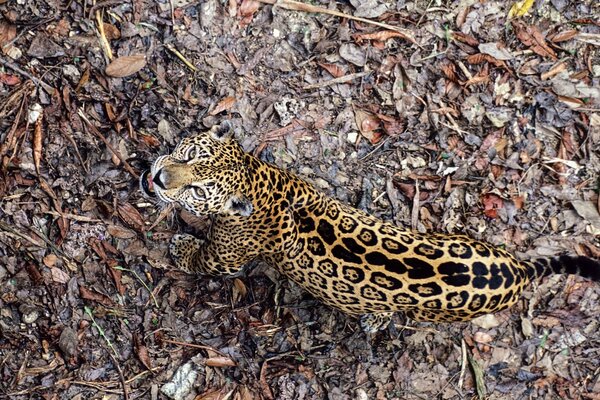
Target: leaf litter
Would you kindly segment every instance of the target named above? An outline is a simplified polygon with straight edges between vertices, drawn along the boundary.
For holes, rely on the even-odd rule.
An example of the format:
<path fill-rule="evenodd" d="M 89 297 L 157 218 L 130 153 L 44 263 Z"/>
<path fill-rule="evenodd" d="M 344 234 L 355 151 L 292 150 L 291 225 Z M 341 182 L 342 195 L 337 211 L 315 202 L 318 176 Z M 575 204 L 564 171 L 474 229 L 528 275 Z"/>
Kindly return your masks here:
<path fill-rule="evenodd" d="M 325 307 L 275 271 L 255 261 L 240 278 L 192 278 L 174 270 L 166 249 L 171 235 L 181 231 L 204 235 L 208 221 L 156 206 L 139 195 L 136 176 L 156 157 L 167 152 L 187 133 L 230 118 L 243 146 L 266 160 L 303 175 L 331 195 L 381 217 L 423 231 L 464 232 L 529 257 L 574 252 L 598 257 L 600 147 L 598 6 L 592 1 L 465 1 L 440 5 L 436 2 L 358 0 L 347 3 L 248 1 L 100 2 L 93 6 L 71 1 L 64 9 L 44 0 L 37 2 L 0 2 L 0 341 L 2 394 L 12 399 L 109 398 L 235 399 L 458 398 L 597 398 L 600 394 L 598 343 L 599 286 L 576 278 L 553 277 L 527 289 L 522 301 L 510 310 L 466 324 L 418 324 L 396 315 L 393 328 L 367 340 L 352 319 Z"/>

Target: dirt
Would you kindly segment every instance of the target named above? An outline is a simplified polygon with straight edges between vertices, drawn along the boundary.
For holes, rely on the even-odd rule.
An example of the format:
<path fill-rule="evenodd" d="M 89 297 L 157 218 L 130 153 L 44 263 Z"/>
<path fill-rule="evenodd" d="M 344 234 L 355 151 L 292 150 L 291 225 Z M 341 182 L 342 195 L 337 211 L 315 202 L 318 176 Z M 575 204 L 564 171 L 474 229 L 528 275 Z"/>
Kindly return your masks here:
<path fill-rule="evenodd" d="M 154 158 L 171 150 L 180 138 L 229 118 L 244 149 L 298 173 L 330 195 L 383 218 L 420 231 L 463 232 L 502 246 L 524 258 L 569 253 L 599 257 L 600 85 L 600 5 L 593 1 L 525 1 L 521 12 L 506 1 L 383 1 L 311 2 L 311 12 L 249 1 L 72 2 L 0 0 L 0 396 L 12 399 L 474 399 L 600 399 L 600 285 L 576 277 L 552 276 L 530 287 L 517 307 L 467 324 L 419 324 L 397 315 L 392 328 L 367 338 L 353 319 L 322 305 L 266 265 L 255 261 L 240 278 L 189 277 L 175 270 L 166 249 L 174 232 L 204 232 L 208 222 L 172 208 L 159 208 L 141 196 L 136 178 Z M 363 18 L 368 22 L 332 15 L 331 10 Z"/>

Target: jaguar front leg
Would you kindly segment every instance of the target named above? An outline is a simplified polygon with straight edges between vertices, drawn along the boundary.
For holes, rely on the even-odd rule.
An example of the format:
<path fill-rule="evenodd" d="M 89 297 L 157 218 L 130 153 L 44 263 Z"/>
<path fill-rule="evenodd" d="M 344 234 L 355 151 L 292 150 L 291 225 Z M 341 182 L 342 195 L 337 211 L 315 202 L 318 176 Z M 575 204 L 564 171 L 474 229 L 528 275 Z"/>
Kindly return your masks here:
<path fill-rule="evenodd" d="M 239 263 L 228 263 L 219 258 L 218 253 L 210 244 L 207 240 L 203 240 L 187 234 L 177 234 L 172 237 L 169 248 L 171 256 L 177 268 L 188 274 L 196 274 L 217 276 L 218 275 L 233 275 L 239 272 L 245 263 L 244 257 L 240 257 Z"/>
<path fill-rule="evenodd" d="M 394 314 L 393 312 L 383 312 L 381 313 L 376 313 L 364 314 L 360 317 L 359 322 L 361 328 L 364 332 L 368 334 L 372 334 L 387 328 L 391 322 Z"/>

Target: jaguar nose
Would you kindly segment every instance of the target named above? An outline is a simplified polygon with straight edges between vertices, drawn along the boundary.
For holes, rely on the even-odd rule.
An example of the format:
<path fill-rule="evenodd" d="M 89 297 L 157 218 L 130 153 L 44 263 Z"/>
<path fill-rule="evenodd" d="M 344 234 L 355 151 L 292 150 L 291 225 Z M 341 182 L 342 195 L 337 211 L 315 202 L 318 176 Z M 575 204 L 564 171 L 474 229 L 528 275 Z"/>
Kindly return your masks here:
<path fill-rule="evenodd" d="M 158 171 L 157 172 L 152 179 L 153 183 L 157 185 L 159 187 L 164 190 L 166 190 L 166 189 L 165 185 L 161 179 L 161 176 L 163 172 L 163 169 L 162 169 Z"/>

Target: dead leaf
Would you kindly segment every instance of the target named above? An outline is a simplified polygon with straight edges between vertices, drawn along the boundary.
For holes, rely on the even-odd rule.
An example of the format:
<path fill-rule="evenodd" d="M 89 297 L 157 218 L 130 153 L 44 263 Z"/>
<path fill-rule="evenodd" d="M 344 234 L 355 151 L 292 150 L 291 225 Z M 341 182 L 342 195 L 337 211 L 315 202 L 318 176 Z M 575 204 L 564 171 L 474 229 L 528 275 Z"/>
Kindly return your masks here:
<path fill-rule="evenodd" d="M 372 144 L 376 144 L 381 140 L 382 136 L 381 132 L 375 131 L 380 128 L 381 122 L 379 118 L 375 115 L 360 109 L 355 109 L 355 121 L 359 130 L 363 136 L 369 140 Z"/>
<path fill-rule="evenodd" d="M 115 40 L 120 38 L 121 34 L 118 28 L 115 26 L 111 24 L 105 22 L 103 25 L 105 36 L 108 40 Z"/>
<path fill-rule="evenodd" d="M 260 3 L 254 0 L 243 0 L 239 8 L 239 15 L 241 18 L 240 23 L 240 27 L 244 27 L 248 25 L 252 20 L 254 15 L 257 11 L 259 7 Z"/>
<path fill-rule="evenodd" d="M 150 359 L 148 350 L 140 337 L 139 333 L 135 332 L 133 335 L 133 342 L 136 353 L 139 359 L 146 368 L 150 371 L 152 371 L 152 364 Z"/>
<path fill-rule="evenodd" d="M 335 78 L 337 78 L 345 75 L 346 74 L 346 70 L 336 64 L 322 63 L 318 63 L 318 65 L 325 69 L 330 74 Z"/>
<path fill-rule="evenodd" d="M 235 278 L 234 280 L 234 284 L 232 296 L 232 301 L 235 305 L 240 299 L 245 297 L 247 293 L 247 289 L 244 283 L 239 278 Z"/>
<path fill-rule="evenodd" d="M 58 259 L 58 258 L 55 254 L 49 253 L 51 254 L 46 255 L 42 260 L 45 266 L 46 266 L 49 268 L 53 267 L 56 263 Z"/>
<path fill-rule="evenodd" d="M 460 42 L 465 43 L 469 45 L 474 47 L 479 45 L 479 41 L 475 38 L 472 36 L 459 31 L 453 31 L 452 34 L 453 39 L 454 39 Z"/>
<path fill-rule="evenodd" d="M 541 74 L 541 78 L 542 80 L 546 80 L 554 76 L 567 69 L 567 66 L 565 62 L 560 62 L 555 65 L 549 70 Z"/>
<path fill-rule="evenodd" d="M 205 362 L 206 366 L 215 367 L 233 367 L 237 365 L 235 362 L 228 357 L 222 356 L 215 356 L 217 357 L 212 357 L 208 358 Z"/>
<path fill-rule="evenodd" d="M 498 218 L 498 210 L 503 208 L 504 204 L 504 200 L 500 197 L 494 194 L 489 193 L 482 196 L 482 202 L 484 206 L 484 213 L 487 217 L 492 218 Z"/>
<path fill-rule="evenodd" d="M 120 78 L 126 77 L 134 74 L 144 68 L 146 64 L 146 57 L 142 53 L 137 55 L 127 56 L 120 57 L 115 59 L 107 66 L 105 72 L 107 76 Z"/>
<path fill-rule="evenodd" d="M 512 25 L 515 30 L 516 35 L 519 40 L 537 54 L 543 57 L 547 57 L 556 60 L 557 58 L 556 53 L 547 44 L 543 35 L 536 26 L 531 25 L 527 25 L 521 22 L 513 22 Z"/>
<path fill-rule="evenodd" d="M 531 8 L 535 1 L 536 0 L 519 0 L 521 1 L 516 1 L 511 7 L 508 14 L 508 18 L 511 19 L 517 17 L 521 17 L 525 15 Z"/>
<path fill-rule="evenodd" d="M 106 296 L 92 291 L 81 285 L 79 288 L 81 298 L 95 302 L 99 303 L 107 307 L 113 307 L 115 304 L 113 300 Z"/>
<path fill-rule="evenodd" d="M 108 270 L 112 277 L 118 292 L 122 295 L 125 293 L 126 289 L 122 283 L 122 272 L 118 269 L 119 263 L 113 259 L 107 260 Z"/>
<path fill-rule="evenodd" d="M 145 232 L 145 226 L 143 217 L 140 214 L 131 204 L 127 203 L 120 204 L 119 203 L 117 207 L 117 211 L 122 220 L 128 225 L 135 229 L 139 232 Z"/>
<path fill-rule="evenodd" d="M 362 41 L 371 40 L 383 42 L 391 38 L 398 37 L 402 38 L 411 42 L 411 38 L 404 34 L 396 31 L 386 30 L 387 31 L 382 31 L 370 33 L 362 34 L 354 34 L 353 38 L 357 43 L 361 43 Z"/>
<path fill-rule="evenodd" d="M 553 42 L 554 43 L 558 43 L 570 40 L 576 37 L 579 33 L 579 31 L 574 29 L 569 29 L 571 30 L 567 30 L 560 32 L 559 32 L 548 37 L 546 38 L 549 40 Z"/>
<path fill-rule="evenodd" d="M 59 268 L 55 267 L 53 267 L 49 270 L 51 270 L 51 274 L 53 282 L 64 284 L 68 283 L 71 278 L 70 276 Z"/>
<path fill-rule="evenodd" d="M 9 86 L 13 86 L 17 85 L 21 83 L 21 79 L 18 76 L 5 73 L 0 73 L 0 83 L 2 83 Z"/>
<path fill-rule="evenodd" d="M 214 116 L 224 111 L 228 110 L 235 105 L 235 104 L 237 100 L 235 97 L 229 96 L 230 97 L 226 97 L 220 101 L 219 102 L 216 106 L 209 114 L 209 115 Z"/>
<path fill-rule="evenodd" d="M 109 235 L 115 238 L 126 239 L 130 239 L 136 236 L 135 232 L 127 228 L 118 225 L 110 224 L 107 227 L 107 231 Z"/>
<path fill-rule="evenodd" d="M 6 20 L 2 19 L 0 22 L 0 49 L 5 50 L 4 47 L 7 43 L 11 42 L 16 36 L 17 29 L 15 25 Z"/>

